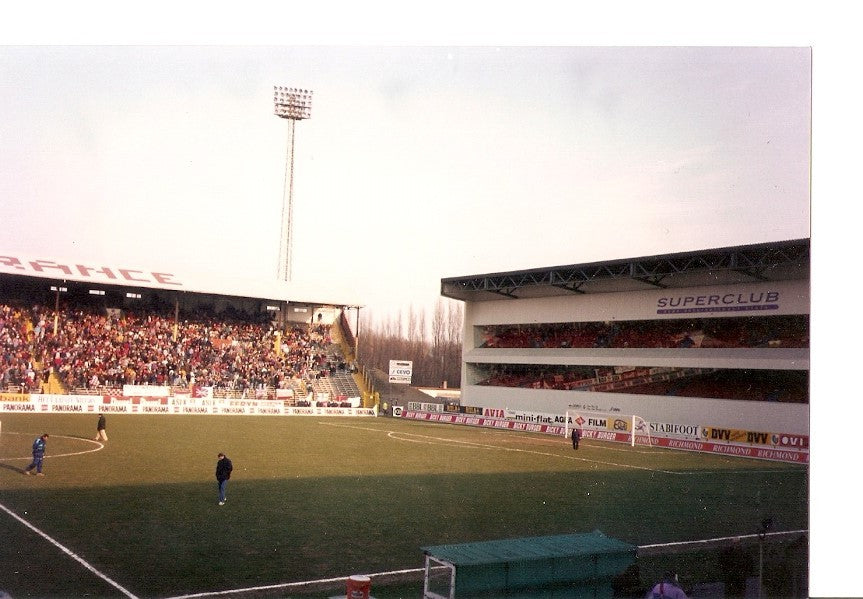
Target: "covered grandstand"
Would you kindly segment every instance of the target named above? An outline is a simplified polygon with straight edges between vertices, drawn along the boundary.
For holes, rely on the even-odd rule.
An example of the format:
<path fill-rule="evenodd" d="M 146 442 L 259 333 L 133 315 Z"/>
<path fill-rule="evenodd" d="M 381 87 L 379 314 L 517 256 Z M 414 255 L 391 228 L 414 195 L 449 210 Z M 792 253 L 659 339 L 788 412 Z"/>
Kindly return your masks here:
<path fill-rule="evenodd" d="M 596 413 L 611 417 L 592 419 L 610 427 L 615 415 L 638 415 L 650 424 L 650 434 L 686 448 L 713 450 L 710 440 L 742 445 L 748 455 L 808 460 L 809 410 L 809 373 L 810 239 L 777 242 L 576 265 L 446 278 L 441 281 L 441 295 L 465 302 L 464 342 L 462 364 L 461 411 L 529 422 L 553 422 L 566 414 L 577 414 L 586 422 Z"/>
<path fill-rule="evenodd" d="M 3 350 L 1 392 L 27 394 L 122 395 L 122 388 L 132 386 L 168 387 L 182 394 L 205 388 L 213 397 L 275 399 L 301 406 L 320 400 L 329 405 L 361 396 L 360 380 L 353 375 L 353 335 L 345 317 L 345 308 L 359 306 L 324 292 L 282 282 L 264 283 L 226 277 L 214 283 L 165 272 L 64 260 L 33 259 L 9 254 L 0 257 L 0 340 Z"/>

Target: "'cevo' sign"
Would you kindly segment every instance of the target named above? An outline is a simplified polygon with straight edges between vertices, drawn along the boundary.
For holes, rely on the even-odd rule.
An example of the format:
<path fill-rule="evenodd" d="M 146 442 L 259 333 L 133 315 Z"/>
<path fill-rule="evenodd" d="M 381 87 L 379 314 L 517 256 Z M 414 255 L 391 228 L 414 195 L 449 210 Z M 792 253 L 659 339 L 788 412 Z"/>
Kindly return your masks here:
<path fill-rule="evenodd" d="M 412 361 L 389 360 L 389 383 L 407 384 L 411 384 L 412 372 Z"/>

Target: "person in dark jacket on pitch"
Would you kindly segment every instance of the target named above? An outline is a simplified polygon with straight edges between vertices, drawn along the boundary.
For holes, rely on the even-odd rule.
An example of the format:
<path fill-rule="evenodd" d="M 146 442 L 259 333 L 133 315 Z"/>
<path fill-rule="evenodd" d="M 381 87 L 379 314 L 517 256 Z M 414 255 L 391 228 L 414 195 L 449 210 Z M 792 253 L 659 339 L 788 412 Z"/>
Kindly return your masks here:
<path fill-rule="evenodd" d="M 573 428 L 571 433 L 572 445 L 574 450 L 579 450 L 579 443 L 581 436 L 581 430 L 578 428 Z"/>
<path fill-rule="evenodd" d="M 106 419 L 104 414 L 99 414 L 97 425 L 97 432 L 94 440 L 98 441 L 101 439 L 107 442 L 108 438 L 106 432 Z"/>
<path fill-rule="evenodd" d="M 218 483 L 219 497 L 218 505 L 224 505 L 226 500 L 226 491 L 227 483 L 230 478 L 233 467 L 231 460 L 223 453 L 219 453 L 217 462 L 215 475 Z"/>

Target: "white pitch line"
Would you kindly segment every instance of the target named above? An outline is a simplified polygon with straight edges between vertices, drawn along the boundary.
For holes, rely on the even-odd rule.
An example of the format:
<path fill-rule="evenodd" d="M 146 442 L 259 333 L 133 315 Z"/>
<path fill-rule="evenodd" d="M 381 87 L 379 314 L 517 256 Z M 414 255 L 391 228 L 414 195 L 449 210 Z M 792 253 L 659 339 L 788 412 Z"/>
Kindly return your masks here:
<path fill-rule="evenodd" d="M 295 587 L 301 588 L 321 584 L 328 584 L 338 582 L 347 582 L 348 576 L 289 583 L 281 583 L 263 586 L 233 589 L 222 591 L 203 592 L 171 597 L 165 599 L 192 599 L 206 597 L 212 597 L 251 592 L 280 589 L 284 589 Z M 379 577 L 406 574 L 418 574 L 424 572 L 425 568 L 414 568 L 409 569 L 378 573 L 368 575 L 371 577 Z"/>
<path fill-rule="evenodd" d="M 700 545 L 707 545 L 739 539 L 757 539 L 762 536 L 759 534 L 750 534 L 746 535 L 742 535 L 719 537 L 693 541 L 669 542 L 663 543 L 642 545 L 637 548 L 642 551 L 660 548 L 683 547 L 694 547 Z M 786 537 L 798 534 L 809 534 L 809 529 L 796 529 L 798 530 L 769 532 L 763 533 L 763 537 Z"/>
<path fill-rule="evenodd" d="M 387 433 L 388 437 L 404 442 L 423 443 L 432 445 L 457 446 L 461 445 L 467 447 L 472 446 L 487 449 L 496 449 L 504 451 L 520 452 L 612 466 L 636 469 L 668 474 L 686 476 L 701 475 L 705 472 L 694 470 L 681 470 L 673 471 L 578 457 L 538 451 L 483 444 L 475 442 L 435 437 L 400 431 L 396 431 L 372 427 L 364 427 L 321 421 L 318 423 L 331 426 Z M 726 469 L 710 471 L 711 475 L 723 473 L 732 474 L 797 472 L 795 468 L 778 468 L 772 469 Z M 657 452 L 649 451 L 637 451 L 631 452 L 627 449 L 602 446 L 593 446 L 602 451 L 615 451 L 629 453 L 649 454 Z M 431 439 L 431 441 L 416 440 L 399 438 L 398 434 L 417 437 L 421 439 Z M 521 438 L 532 439 L 547 442 L 552 441 L 523 435 L 513 435 Z M 498 432 L 504 435 L 509 434 L 505 431 L 483 431 L 487 432 Z M 731 463 L 733 458 L 725 458 L 724 463 Z M 556 443 L 564 445 L 561 441 Z"/>
<path fill-rule="evenodd" d="M 615 467 L 626 468 L 671 474 L 681 474 L 680 472 L 670 471 L 659 469 L 612 462 L 608 461 L 578 457 L 570 455 L 563 455 L 556 453 L 545 452 L 520 448 L 511 448 L 494 445 L 490 445 L 466 441 L 461 441 L 393 431 L 388 436 L 398 439 L 399 435 L 403 435 L 414 436 L 422 438 L 432 439 L 432 441 L 424 441 L 431 444 L 446 445 L 451 445 L 457 443 L 472 447 L 505 451 L 551 457 Z M 411 442 L 409 439 L 399 439 L 399 440 Z"/>
<path fill-rule="evenodd" d="M 122 593 L 130 599 L 138 599 L 137 596 L 126 589 L 121 585 L 91 565 L 75 553 L 12 511 L 4 505 L 0 503 L 0 508 L 16 520 L 52 544 L 58 548 L 65 554 L 73 559 L 97 576 Z"/>
<path fill-rule="evenodd" d="M 59 435 L 49 435 L 49 438 L 59 438 L 76 440 L 94 444 L 98 446 L 94 449 L 83 451 L 59 454 L 46 454 L 43 459 L 66 457 L 81 455 L 98 451 L 104 449 L 104 444 L 94 440 L 71 436 Z M 21 460 L 32 460 L 32 456 L 3 458 L 2 461 Z M 11 432 L 7 432 L 3 435 L 26 435 L 29 433 Z"/>
<path fill-rule="evenodd" d="M 554 445 L 570 445 L 569 440 L 561 438 L 557 436 L 550 436 L 546 439 L 527 435 L 517 434 L 512 434 L 512 437 L 528 439 Z M 614 447 L 609 444 L 601 446 L 604 451 L 611 451 L 624 452 L 630 454 L 643 454 L 645 455 L 657 453 L 651 449 L 644 450 Z M 581 446 L 593 446 L 593 443 L 586 443 L 584 438 L 581 438 Z M 488 433 L 498 433 L 507 434 L 505 431 L 482 431 Z"/>
<path fill-rule="evenodd" d="M 421 442 L 449 446 L 457 446 L 490 449 L 552 457 L 601 465 L 640 470 L 676 475 L 686 474 L 686 473 L 618 463 L 574 456 L 567 456 L 555 453 L 543 452 L 518 448 L 510 448 L 467 441 L 463 441 L 404 432 L 331 423 L 321 422 L 321 424 L 327 424 L 331 426 L 376 431 L 375 432 L 386 432 L 390 438 L 406 442 Z M 428 439 L 431 441 L 413 441 L 409 439 L 400 439 L 395 435 L 403 435 L 417 437 L 421 439 Z"/>

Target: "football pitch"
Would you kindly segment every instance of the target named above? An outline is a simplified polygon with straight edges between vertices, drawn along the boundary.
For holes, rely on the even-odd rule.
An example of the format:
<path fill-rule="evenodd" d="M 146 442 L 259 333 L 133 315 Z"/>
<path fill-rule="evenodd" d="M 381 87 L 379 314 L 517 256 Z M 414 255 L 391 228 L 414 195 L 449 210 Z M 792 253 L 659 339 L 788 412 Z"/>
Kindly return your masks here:
<path fill-rule="evenodd" d="M 772 517 L 776 531 L 808 528 L 808 471 L 806 466 L 588 441 L 576 452 L 565 439 L 547 435 L 380 418 L 157 415 L 108 415 L 107 443 L 94 442 L 96 415 L 3 414 L 0 446 L 0 588 L 15 597 L 173 597 L 258 587 L 255 596 L 287 597 L 301 594 L 284 588 L 267 592 L 259 587 L 419 568 L 423 566 L 421 547 L 474 541 L 595 531 L 637 546 L 753 534 L 765 517 Z M 224 507 L 217 505 L 216 454 L 225 452 L 235 464 Z M 43 477 L 23 476 L 34 438 L 49 433 Z M 391 596 L 420 597 L 421 582 Z M 344 584 L 335 584 L 336 591 L 317 593 L 322 598 L 344 592 Z M 375 597 L 388 597 L 385 590 L 371 589 Z"/>

